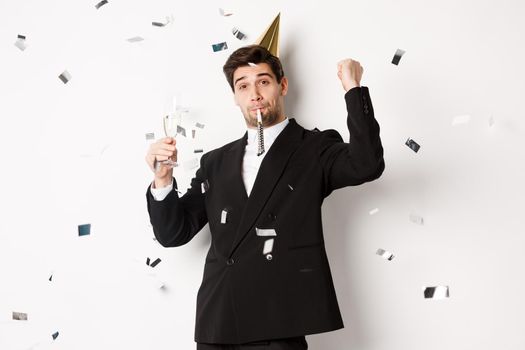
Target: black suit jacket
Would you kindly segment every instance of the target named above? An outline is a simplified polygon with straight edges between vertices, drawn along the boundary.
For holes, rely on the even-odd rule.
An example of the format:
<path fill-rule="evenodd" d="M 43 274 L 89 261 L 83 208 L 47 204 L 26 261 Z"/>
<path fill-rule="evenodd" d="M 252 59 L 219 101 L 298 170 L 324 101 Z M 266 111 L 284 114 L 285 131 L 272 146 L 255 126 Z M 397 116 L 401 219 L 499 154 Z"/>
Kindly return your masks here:
<path fill-rule="evenodd" d="M 211 243 L 205 262 L 202 284 L 198 292 L 195 337 L 195 342 L 237 344 L 260 340 L 298 336 L 335 330 L 343 327 L 324 244 L 321 211 L 322 202 L 333 190 L 347 186 L 358 185 L 378 178 L 384 170 L 383 152 L 378 127 L 367 87 L 356 87 L 344 94 L 348 113 L 347 122 L 351 141 L 345 144 L 336 130 L 305 130 L 293 118 L 275 140 L 261 164 L 250 197 L 246 194 L 241 171 L 247 136 L 204 154 L 190 188 L 180 199 L 174 190 L 162 201 L 155 201 L 148 189 L 147 194 L 148 209 L 155 236 L 164 247 L 174 247 L 186 244 L 209 222 Z M 273 248 L 270 254 L 263 254 L 264 243 L 273 238 Z M 273 236 L 262 236 L 257 234 L 258 229 L 268 229 Z M 223 210 L 227 212 L 225 224 L 221 219 Z"/>

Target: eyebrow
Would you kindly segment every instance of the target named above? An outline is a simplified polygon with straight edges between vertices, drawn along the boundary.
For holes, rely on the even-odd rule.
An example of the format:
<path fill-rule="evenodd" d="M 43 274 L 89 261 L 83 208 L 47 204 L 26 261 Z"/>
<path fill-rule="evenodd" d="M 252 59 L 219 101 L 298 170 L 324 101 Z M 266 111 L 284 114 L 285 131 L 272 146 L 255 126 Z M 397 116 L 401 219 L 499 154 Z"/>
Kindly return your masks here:
<path fill-rule="evenodd" d="M 271 74 L 267 73 L 261 73 L 257 74 L 257 77 L 266 76 L 267 76 L 273 79 L 273 76 Z M 241 77 L 235 80 L 234 85 L 235 85 L 241 80 L 246 78 L 246 76 L 242 76 L 244 77 Z"/>

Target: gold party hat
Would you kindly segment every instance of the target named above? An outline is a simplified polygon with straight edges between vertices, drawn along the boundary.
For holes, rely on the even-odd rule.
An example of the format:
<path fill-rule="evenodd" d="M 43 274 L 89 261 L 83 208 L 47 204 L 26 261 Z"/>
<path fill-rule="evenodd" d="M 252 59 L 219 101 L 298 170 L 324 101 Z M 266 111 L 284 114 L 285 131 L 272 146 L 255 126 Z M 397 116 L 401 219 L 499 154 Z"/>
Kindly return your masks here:
<path fill-rule="evenodd" d="M 260 45 L 264 47 L 274 56 L 279 57 L 279 33 L 280 17 L 280 13 L 279 13 L 268 28 L 265 31 L 257 40 L 254 44 Z"/>

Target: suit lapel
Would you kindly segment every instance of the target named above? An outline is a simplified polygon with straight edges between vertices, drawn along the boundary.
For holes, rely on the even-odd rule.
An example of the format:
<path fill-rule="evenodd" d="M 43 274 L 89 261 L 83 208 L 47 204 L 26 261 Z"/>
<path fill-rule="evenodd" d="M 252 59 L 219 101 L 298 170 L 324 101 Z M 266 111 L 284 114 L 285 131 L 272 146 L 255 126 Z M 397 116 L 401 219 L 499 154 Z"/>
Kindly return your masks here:
<path fill-rule="evenodd" d="M 281 176 L 290 157 L 299 145 L 302 139 L 303 129 L 296 123 L 295 119 L 291 118 L 289 123 L 278 136 L 275 140 L 261 164 L 255 180 L 254 185 L 247 202 L 240 221 L 229 256 L 233 253 L 242 240 L 251 229 L 254 223 L 275 187 L 277 182 Z M 242 156 L 240 160 L 241 167 L 240 171 L 242 172 Z M 241 174 L 241 183 L 243 183 Z M 244 192 L 246 196 L 246 190 Z"/>
<path fill-rule="evenodd" d="M 243 205 L 248 199 L 248 197 L 242 176 L 242 166 L 245 149 L 247 142 L 247 131 L 244 136 L 235 142 L 228 150 L 226 156 L 223 161 L 223 166 L 221 167 L 223 170 L 222 178 L 226 179 L 225 185 L 231 188 L 234 203 L 238 203 L 239 199 Z"/>

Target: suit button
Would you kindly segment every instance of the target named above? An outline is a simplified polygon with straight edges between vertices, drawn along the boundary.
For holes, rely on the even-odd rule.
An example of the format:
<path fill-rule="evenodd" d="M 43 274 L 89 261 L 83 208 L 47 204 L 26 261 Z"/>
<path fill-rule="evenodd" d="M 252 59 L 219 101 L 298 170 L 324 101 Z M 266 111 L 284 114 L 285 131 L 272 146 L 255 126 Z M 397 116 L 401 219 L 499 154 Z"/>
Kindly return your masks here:
<path fill-rule="evenodd" d="M 271 261 L 273 257 L 272 256 L 271 254 L 267 254 L 266 257 L 268 261 Z"/>
<path fill-rule="evenodd" d="M 231 258 L 227 260 L 226 263 L 229 267 L 230 266 L 234 264 L 234 260 L 235 259 Z"/>

